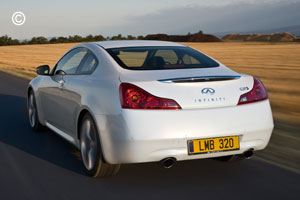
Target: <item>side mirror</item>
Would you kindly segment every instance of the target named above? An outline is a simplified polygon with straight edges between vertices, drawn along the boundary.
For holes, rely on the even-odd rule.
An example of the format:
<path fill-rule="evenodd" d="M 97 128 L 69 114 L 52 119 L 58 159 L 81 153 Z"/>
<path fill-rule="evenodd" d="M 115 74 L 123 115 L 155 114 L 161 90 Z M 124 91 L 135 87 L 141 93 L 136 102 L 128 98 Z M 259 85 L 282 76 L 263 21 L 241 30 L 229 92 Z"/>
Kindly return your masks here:
<path fill-rule="evenodd" d="M 36 72 L 38 75 L 49 75 L 50 71 L 50 67 L 47 65 L 44 65 L 37 67 Z"/>

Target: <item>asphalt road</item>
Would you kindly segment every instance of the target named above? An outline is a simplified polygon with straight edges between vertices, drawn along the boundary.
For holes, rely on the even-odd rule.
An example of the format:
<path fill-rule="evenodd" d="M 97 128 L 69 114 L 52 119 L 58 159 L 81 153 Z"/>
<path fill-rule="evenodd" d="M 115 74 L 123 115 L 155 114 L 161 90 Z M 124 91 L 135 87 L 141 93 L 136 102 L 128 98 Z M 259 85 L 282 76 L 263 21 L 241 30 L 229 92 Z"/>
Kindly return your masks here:
<path fill-rule="evenodd" d="M 164 169 L 155 163 L 123 165 L 119 174 L 113 178 L 99 179 L 93 179 L 84 175 L 76 149 L 49 130 L 38 134 L 30 130 L 27 120 L 25 109 L 26 102 L 25 95 L 28 81 L 0 72 L 0 199 L 27 199 L 32 200 L 39 199 L 43 200 L 52 199 L 167 199 L 252 199 L 300 199 L 300 176 L 295 173 L 255 160 L 246 160 L 235 163 L 225 163 L 211 159 L 180 162 L 170 170 Z"/>

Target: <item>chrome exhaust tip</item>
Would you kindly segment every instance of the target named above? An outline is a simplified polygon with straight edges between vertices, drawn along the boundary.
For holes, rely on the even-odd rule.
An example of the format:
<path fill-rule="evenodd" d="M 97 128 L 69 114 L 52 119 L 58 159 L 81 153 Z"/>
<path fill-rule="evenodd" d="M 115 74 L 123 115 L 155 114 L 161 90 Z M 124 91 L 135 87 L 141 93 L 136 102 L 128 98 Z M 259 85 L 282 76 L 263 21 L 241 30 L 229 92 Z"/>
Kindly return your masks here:
<path fill-rule="evenodd" d="M 254 152 L 254 149 L 250 149 L 246 151 L 243 153 L 243 155 L 245 159 L 249 159 L 253 156 Z"/>
<path fill-rule="evenodd" d="M 167 157 L 169 158 L 166 158 L 160 161 L 160 165 L 167 169 L 171 168 L 172 167 L 173 167 L 176 162 L 176 159 L 171 157 Z"/>

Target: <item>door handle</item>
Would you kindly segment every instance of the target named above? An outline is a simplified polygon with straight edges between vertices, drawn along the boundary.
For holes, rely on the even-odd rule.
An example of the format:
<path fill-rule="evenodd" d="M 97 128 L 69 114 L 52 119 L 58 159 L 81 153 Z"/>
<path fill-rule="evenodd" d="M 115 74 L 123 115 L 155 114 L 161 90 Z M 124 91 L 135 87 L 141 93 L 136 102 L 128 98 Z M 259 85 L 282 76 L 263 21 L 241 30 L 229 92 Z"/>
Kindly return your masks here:
<path fill-rule="evenodd" d="M 64 84 L 66 82 L 62 79 L 57 82 L 60 84 Z"/>
<path fill-rule="evenodd" d="M 61 88 L 63 88 L 65 81 L 62 79 L 57 82 L 61 85 Z"/>

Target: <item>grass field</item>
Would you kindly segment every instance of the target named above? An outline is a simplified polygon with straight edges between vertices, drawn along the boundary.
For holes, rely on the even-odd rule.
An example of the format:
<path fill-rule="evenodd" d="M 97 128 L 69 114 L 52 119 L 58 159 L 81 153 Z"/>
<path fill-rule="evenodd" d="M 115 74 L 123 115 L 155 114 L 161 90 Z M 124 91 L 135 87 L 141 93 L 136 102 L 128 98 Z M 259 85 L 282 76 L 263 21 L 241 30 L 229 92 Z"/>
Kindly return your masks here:
<path fill-rule="evenodd" d="M 270 144 L 265 151 L 270 153 L 258 154 L 260 159 L 261 158 L 271 163 L 276 163 L 279 165 L 283 165 L 300 173 L 300 82 L 300 43 L 285 43 L 231 42 L 224 42 L 220 43 L 184 43 L 187 45 L 197 49 L 215 58 L 232 69 L 240 73 L 244 73 L 253 75 L 261 79 L 268 90 L 275 121 L 275 130 Z M 0 47 L 0 70 L 8 72 L 28 78 L 35 77 L 35 68 L 40 65 L 46 64 L 53 66 L 63 53 L 76 44 L 53 44 L 51 45 L 37 45 L 15 46 Z"/>
<path fill-rule="evenodd" d="M 56 44 L 52 45 L 50 44 L 48 45 L 35 45 L 13 46 L 4 46 L 0 47 L 0 70 L 12 73 L 30 79 L 36 76 L 35 71 L 37 66 L 47 64 L 52 67 L 63 54 L 70 48 L 76 44 Z"/>

